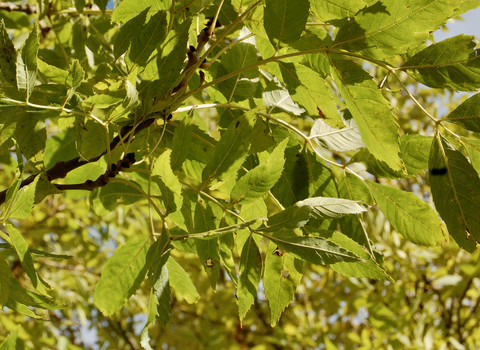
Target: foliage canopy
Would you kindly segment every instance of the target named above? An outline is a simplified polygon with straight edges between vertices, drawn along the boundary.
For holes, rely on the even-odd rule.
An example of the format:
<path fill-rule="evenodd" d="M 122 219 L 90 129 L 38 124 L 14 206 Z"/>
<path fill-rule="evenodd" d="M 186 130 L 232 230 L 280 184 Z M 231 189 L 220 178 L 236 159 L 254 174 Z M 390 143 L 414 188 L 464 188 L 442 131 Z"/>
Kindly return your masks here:
<path fill-rule="evenodd" d="M 243 348 L 316 348 L 320 342 L 327 348 L 458 348 L 480 344 L 474 328 L 480 298 L 476 286 L 479 274 L 476 246 L 480 239 L 480 94 L 454 95 L 452 91 L 477 91 L 480 87 L 480 58 L 474 37 L 463 34 L 435 43 L 432 33 L 448 20 L 480 5 L 476 0 L 192 0 L 123 0 L 110 9 L 104 0 L 40 0 L 36 4 L 4 3 L 0 24 L 0 110 L 1 212 L 0 303 L 7 311 L 0 317 L 7 337 L 1 348 L 14 349 L 17 341 L 27 348 L 49 348 L 59 331 L 65 349 L 89 347 L 77 338 L 87 327 L 95 330 L 100 348 Z M 331 319 L 342 314 L 351 315 L 349 320 Z M 50 326 L 32 320 L 51 320 Z M 442 100 L 448 111 L 436 106 Z M 12 326 L 22 320 L 22 329 Z M 412 328 L 412 317 L 420 324 Z"/>

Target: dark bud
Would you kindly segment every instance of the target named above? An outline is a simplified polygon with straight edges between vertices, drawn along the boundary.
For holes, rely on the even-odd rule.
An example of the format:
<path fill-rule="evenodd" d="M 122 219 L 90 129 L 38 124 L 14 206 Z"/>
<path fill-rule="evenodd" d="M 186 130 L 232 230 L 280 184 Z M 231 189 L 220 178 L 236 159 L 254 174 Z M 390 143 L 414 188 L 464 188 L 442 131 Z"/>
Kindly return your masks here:
<path fill-rule="evenodd" d="M 217 19 L 216 23 L 215 24 L 215 28 L 221 27 L 222 26 L 219 20 Z M 209 28 L 212 24 L 213 18 L 210 18 L 207 24 L 207 25 Z"/>
<path fill-rule="evenodd" d="M 194 46 L 189 46 L 190 53 L 191 52 L 195 52 L 196 50 Z"/>
<path fill-rule="evenodd" d="M 171 115 L 173 114 L 169 114 L 166 119 L 169 120 L 171 120 L 173 116 Z"/>
<path fill-rule="evenodd" d="M 205 58 L 202 63 L 206 63 L 207 61 Z"/>
<path fill-rule="evenodd" d="M 109 173 L 108 174 L 109 179 L 110 178 L 114 178 L 116 175 L 116 174 L 111 172 Z"/>
<path fill-rule="evenodd" d="M 135 161 L 135 153 L 131 152 L 133 153 L 128 153 L 126 156 L 128 159 L 132 164 L 135 163 L 136 159 Z"/>
<path fill-rule="evenodd" d="M 111 171 L 115 171 L 116 169 L 116 164 L 112 164 L 111 167 Z"/>
<path fill-rule="evenodd" d="M 121 168 L 130 168 L 130 163 L 124 161 L 124 162 L 121 163 Z"/>

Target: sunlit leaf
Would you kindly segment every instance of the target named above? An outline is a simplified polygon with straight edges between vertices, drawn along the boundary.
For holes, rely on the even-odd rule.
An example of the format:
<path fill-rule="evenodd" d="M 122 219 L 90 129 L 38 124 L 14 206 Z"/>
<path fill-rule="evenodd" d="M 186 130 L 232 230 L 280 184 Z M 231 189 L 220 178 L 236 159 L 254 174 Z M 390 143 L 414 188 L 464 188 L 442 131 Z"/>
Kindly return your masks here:
<path fill-rule="evenodd" d="M 313 198 L 308 198 L 304 200 L 298 202 L 295 204 L 299 207 L 307 206 L 312 210 L 311 214 L 315 217 L 320 218 L 338 218 L 346 215 L 353 214 L 358 214 L 367 210 L 355 201 L 344 199 L 339 198 L 317 197 Z"/>
<path fill-rule="evenodd" d="M 185 271 L 174 259 L 170 257 L 167 262 L 167 266 L 169 273 L 169 278 L 170 284 L 175 290 L 177 294 L 181 296 L 189 303 L 196 303 L 200 297 L 195 286 L 192 282 L 189 276 Z"/>
<path fill-rule="evenodd" d="M 0 56 L 0 70 L 3 76 L 11 86 L 16 86 L 16 52 L 12 42 L 6 30 L 4 21 L 2 18 L 0 21 L 0 49 L 1 47 Z"/>
<path fill-rule="evenodd" d="M 107 261 L 102 271 L 102 275 L 100 280 L 95 287 L 94 300 L 95 304 L 103 314 L 107 316 L 111 315 L 123 305 L 130 296 L 134 294 L 145 277 L 146 269 L 146 260 L 149 238 L 140 238 L 129 242 L 124 245 L 113 254 Z"/>
<path fill-rule="evenodd" d="M 387 101 L 383 96 L 377 86 L 377 85 L 363 69 L 351 61 L 342 61 L 336 60 L 332 62 L 332 74 L 343 98 L 344 98 L 350 112 L 358 125 L 362 139 L 369 150 L 377 159 L 385 162 L 394 170 L 403 170 L 403 164 L 398 155 L 399 149 L 399 127 L 391 111 Z"/>
<path fill-rule="evenodd" d="M 36 23 L 34 24 L 31 33 L 18 53 L 16 63 L 17 73 L 16 71 L 17 89 L 26 93 L 26 99 L 30 96 L 33 91 L 37 74 L 37 56 L 39 45 L 39 40 Z"/>
<path fill-rule="evenodd" d="M 368 181 L 366 182 L 375 198 L 377 204 L 395 229 L 406 238 L 416 244 L 427 246 L 439 245 L 447 240 L 447 236 L 442 223 L 432 208 L 425 202 L 412 193 L 403 191 L 402 190 Z"/>
<path fill-rule="evenodd" d="M 340 152 L 353 150 L 364 147 L 366 147 L 362 140 L 359 129 L 354 119 L 353 118 L 345 121 L 345 128 L 334 128 L 321 119 L 316 120 L 310 132 L 310 138 L 313 138 L 320 145 L 326 145 L 327 148 L 334 151 L 340 151 Z"/>
<path fill-rule="evenodd" d="M 356 14 L 354 18 L 340 29 L 336 37 L 334 47 L 344 48 L 374 58 L 382 59 L 405 53 L 410 49 L 418 46 L 428 38 L 429 34 L 447 21 L 453 14 L 458 5 L 458 1 L 454 0 L 427 0 L 419 2 L 414 0 L 399 1 L 395 0 L 383 0 L 363 9 Z"/>
<path fill-rule="evenodd" d="M 459 125 L 464 128 L 468 130 L 476 132 L 480 132 L 480 93 L 477 93 L 466 100 L 444 118 L 447 121 Z"/>

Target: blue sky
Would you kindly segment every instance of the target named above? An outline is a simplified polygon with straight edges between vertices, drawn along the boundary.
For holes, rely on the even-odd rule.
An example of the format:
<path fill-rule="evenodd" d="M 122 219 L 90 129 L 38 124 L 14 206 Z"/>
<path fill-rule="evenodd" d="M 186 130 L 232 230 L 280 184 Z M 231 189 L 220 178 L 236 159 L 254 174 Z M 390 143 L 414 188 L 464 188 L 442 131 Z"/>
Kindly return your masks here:
<path fill-rule="evenodd" d="M 434 35 L 437 42 L 447 38 L 455 36 L 460 34 L 473 35 L 480 41 L 480 7 L 470 11 L 462 15 L 463 21 L 459 20 L 451 20 L 446 24 L 449 30 L 445 32 L 441 29 L 435 32 Z"/>

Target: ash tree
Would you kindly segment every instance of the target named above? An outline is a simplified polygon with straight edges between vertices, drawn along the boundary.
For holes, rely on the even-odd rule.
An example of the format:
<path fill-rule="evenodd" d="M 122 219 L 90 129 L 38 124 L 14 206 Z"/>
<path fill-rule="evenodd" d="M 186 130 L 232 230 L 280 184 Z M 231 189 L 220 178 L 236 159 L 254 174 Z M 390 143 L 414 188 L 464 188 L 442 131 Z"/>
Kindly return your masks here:
<path fill-rule="evenodd" d="M 215 348 L 213 339 L 203 339 L 201 333 L 228 326 L 228 331 L 217 339 L 216 347 L 238 349 L 263 343 L 267 348 L 281 348 L 286 326 L 293 317 L 288 307 L 319 317 L 320 310 L 307 301 L 320 291 L 311 286 L 329 275 L 344 284 L 355 282 L 364 296 L 377 285 L 393 286 L 404 278 L 392 267 L 399 239 L 410 255 L 422 260 L 426 254 L 448 254 L 450 261 L 460 264 L 454 256 L 477 256 L 476 245 L 480 240 L 480 94 L 452 94 L 459 91 L 474 92 L 480 87 L 480 60 L 474 36 L 459 35 L 436 43 L 432 33 L 448 21 L 480 5 L 475 0 L 177 0 L 122 0 L 109 7 L 105 0 L 40 0 L 35 3 L 13 2 L 0 5 L 0 141 L 1 213 L 0 297 L 4 342 L 1 348 L 48 348 L 58 336 L 68 349 L 90 348 L 79 334 L 89 326 L 96 331 L 97 346 L 139 349 L 175 345 L 171 324 L 180 325 L 186 317 L 196 330 L 195 348 Z M 424 341 L 429 333 L 434 341 L 454 347 L 466 341 L 479 345 L 468 322 L 476 317 L 477 291 L 470 288 L 478 273 L 465 268 L 444 275 L 469 276 L 470 283 L 460 288 L 458 309 L 442 327 L 455 330 L 448 339 L 437 334 L 438 323 L 407 335 Z M 354 327 L 348 339 L 318 339 L 329 349 L 376 340 L 386 329 L 376 323 L 375 332 L 358 341 Z M 376 343 L 374 348 L 406 348 L 400 337 L 390 344 Z M 321 293 L 334 292 L 336 284 L 323 283 Z M 298 316 L 301 324 L 316 329 L 316 323 Z M 265 331 L 254 339 L 257 320 Z M 364 304 L 371 316 L 377 311 L 371 302 Z M 441 290 L 436 284 L 424 293 Z M 439 292 L 438 303 L 447 299 Z M 435 267 L 446 263 L 437 258 Z"/>

